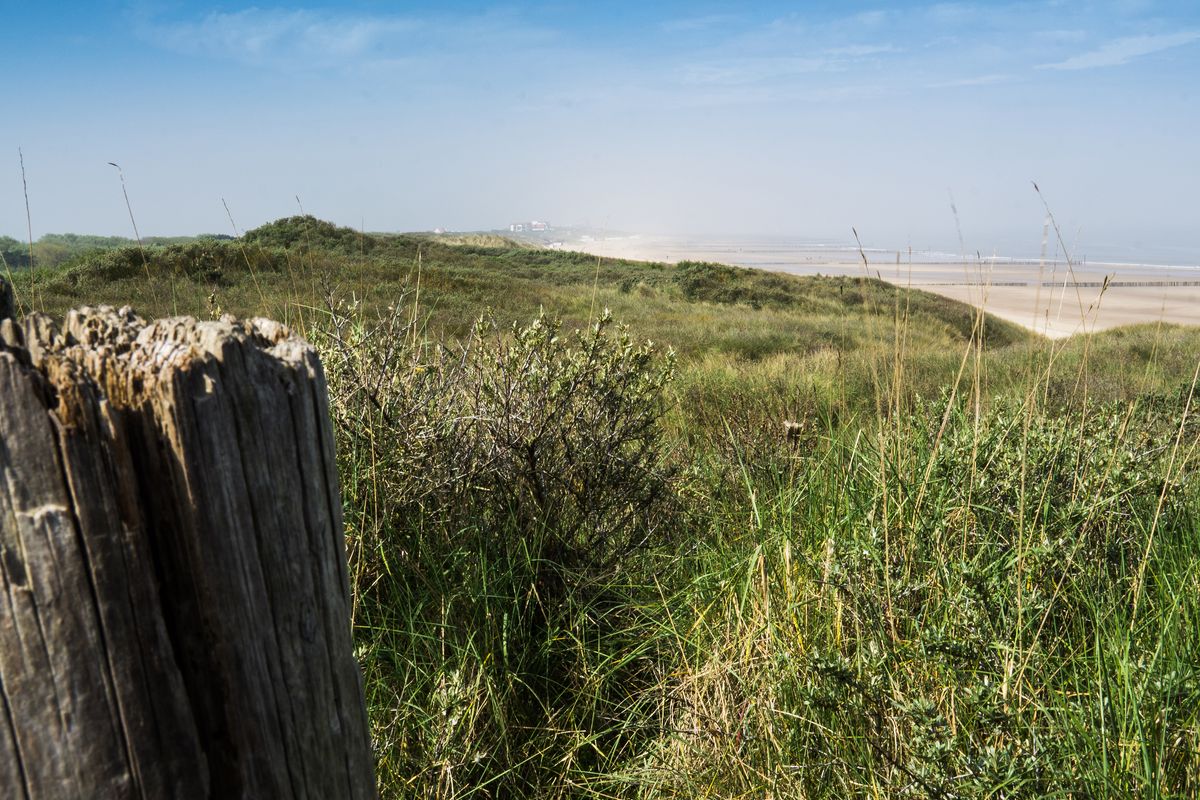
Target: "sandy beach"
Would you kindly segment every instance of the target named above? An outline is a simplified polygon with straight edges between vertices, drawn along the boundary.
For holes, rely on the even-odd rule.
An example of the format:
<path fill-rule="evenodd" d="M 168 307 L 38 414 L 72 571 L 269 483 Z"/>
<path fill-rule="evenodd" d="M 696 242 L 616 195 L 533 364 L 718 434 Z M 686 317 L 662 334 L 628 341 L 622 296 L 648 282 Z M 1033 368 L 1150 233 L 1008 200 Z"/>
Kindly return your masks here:
<path fill-rule="evenodd" d="M 877 249 L 860 252 L 847 246 L 795 240 L 756 238 L 706 238 L 638 235 L 632 236 L 584 238 L 565 242 L 563 247 L 604 256 L 671 263 L 687 260 L 710 261 L 802 275 L 872 275 L 896 284 L 921 289 L 965 302 L 1054 338 L 1133 324 L 1160 322 L 1200 326 L 1200 267 L 1104 263 L 1067 264 L 1065 259 L 1049 257 L 1044 260 L 967 259 L 939 253 L 908 253 Z"/>

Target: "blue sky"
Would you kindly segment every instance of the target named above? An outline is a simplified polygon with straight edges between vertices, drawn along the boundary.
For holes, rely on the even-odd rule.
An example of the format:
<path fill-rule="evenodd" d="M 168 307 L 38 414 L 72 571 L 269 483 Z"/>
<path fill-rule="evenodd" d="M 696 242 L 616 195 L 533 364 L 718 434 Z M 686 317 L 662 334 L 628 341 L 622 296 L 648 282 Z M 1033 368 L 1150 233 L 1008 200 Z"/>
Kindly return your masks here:
<path fill-rule="evenodd" d="M 8 110 L 0 137 L 0 233 L 23 235 L 26 222 L 17 151 L 24 151 L 34 231 L 131 232 L 113 161 L 121 163 L 142 234 L 228 232 L 227 202 L 239 230 L 303 209 L 339 223 L 379 230 L 492 228 L 530 217 L 628 230 L 781 234 L 845 239 L 852 225 L 879 246 L 956 247 L 959 224 L 969 250 L 1037 250 L 1045 212 L 1030 182 L 1036 180 L 1070 238 L 1099 247 L 1171 247 L 1200 256 L 1200 4 L 1146 0 L 1079 2 L 889 3 L 261 3 L 110 2 L 7 5 L 0 47 Z"/>

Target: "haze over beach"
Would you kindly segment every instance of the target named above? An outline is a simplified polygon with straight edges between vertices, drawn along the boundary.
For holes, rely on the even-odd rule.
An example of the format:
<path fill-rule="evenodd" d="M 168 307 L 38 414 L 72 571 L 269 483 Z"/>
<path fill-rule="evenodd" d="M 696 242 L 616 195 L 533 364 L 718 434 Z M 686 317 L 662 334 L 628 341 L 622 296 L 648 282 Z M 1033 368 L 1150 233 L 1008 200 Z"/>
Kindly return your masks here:
<path fill-rule="evenodd" d="M 1059 246 L 1048 243 L 1046 254 L 1015 257 L 1006 255 L 862 247 L 851 244 L 766 236 L 717 237 L 711 236 L 600 235 L 567 238 L 562 246 L 598 255 L 673 263 L 686 260 L 718 262 L 800 275 L 876 276 L 898 285 L 923 289 L 968 303 L 1049 336 L 1059 337 L 1133 324 L 1158 321 L 1200 326 L 1200 259 L 1189 261 L 1186 252 L 1157 252 L 1152 248 L 1128 251 L 1126 258 L 1157 253 L 1162 263 L 1108 260 L 1092 261 L 1083 256 L 1064 256 Z M 1121 258 L 1120 252 L 1107 255 L 1108 259 Z"/>

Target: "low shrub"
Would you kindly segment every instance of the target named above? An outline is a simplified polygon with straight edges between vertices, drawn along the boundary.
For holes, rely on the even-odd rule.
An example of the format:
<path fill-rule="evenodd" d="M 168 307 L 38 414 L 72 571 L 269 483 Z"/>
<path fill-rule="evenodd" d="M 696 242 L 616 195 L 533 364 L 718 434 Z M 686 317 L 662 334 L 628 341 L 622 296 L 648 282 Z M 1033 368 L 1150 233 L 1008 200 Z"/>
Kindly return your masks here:
<path fill-rule="evenodd" d="M 364 325 L 356 314 L 332 313 L 328 326 L 312 331 L 329 372 L 346 508 L 350 566 L 356 584 L 355 615 L 383 782 L 414 796 L 543 796 L 561 782 L 564 759 L 585 770 L 621 756 L 647 735 L 628 706 L 631 688 L 652 683 L 648 660 L 635 656 L 654 642 L 638 634 L 638 603 L 630 602 L 641 555 L 664 544 L 674 529 L 674 493 L 660 422 L 674 361 L 614 327 L 607 313 L 591 328 L 566 335 L 546 316 L 506 333 L 480 322 L 460 346 L 427 342 L 411 312 L 393 310 L 375 325 Z"/>

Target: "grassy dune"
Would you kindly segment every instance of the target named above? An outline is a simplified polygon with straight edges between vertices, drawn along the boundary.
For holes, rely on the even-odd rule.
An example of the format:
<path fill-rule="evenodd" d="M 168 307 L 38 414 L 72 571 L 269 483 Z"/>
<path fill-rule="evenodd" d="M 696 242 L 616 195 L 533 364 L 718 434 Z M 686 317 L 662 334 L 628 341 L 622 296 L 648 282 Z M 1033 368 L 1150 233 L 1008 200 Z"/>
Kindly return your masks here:
<path fill-rule="evenodd" d="M 1162 797 L 1200 794 L 1200 494 L 1195 477 L 1200 330 L 1152 324 L 1053 343 L 949 300 L 865 279 L 797 278 L 706 264 L 649 265 L 564 253 L 404 236 L 372 237 L 301 218 L 250 231 L 243 239 L 116 250 L 15 278 L 21 304 L 55 313 L 78 303 L 132 303 L 142 314 L 270 314 L 298 326 L 320 347 L 331 381 L 354 584 L 356 643 L 366 677 L 381 788 L 386 797 Z"/>

